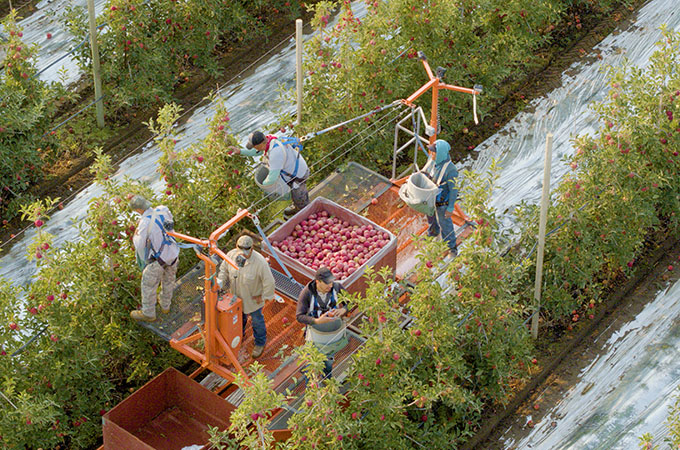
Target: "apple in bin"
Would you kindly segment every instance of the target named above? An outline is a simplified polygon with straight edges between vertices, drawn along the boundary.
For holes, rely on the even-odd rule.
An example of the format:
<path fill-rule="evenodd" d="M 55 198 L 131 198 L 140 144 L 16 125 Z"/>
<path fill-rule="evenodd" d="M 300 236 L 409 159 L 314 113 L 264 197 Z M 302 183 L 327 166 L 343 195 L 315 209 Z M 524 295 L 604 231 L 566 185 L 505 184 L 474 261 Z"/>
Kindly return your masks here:
<path fill-rule="evenodd" d="M 314 271 L 323 266 L 328 267 L 338 280 L 345 279 L 353 273 L 390 242 L 389 233 L 378 229 L 372 224 L 355 225 L 330 214 L 324 210 L 311 214 L 295 226 L 290 235 L 279 241 L 273 241 L 272 245 L 281 252 L 289 257 L 297 260 Z"/>

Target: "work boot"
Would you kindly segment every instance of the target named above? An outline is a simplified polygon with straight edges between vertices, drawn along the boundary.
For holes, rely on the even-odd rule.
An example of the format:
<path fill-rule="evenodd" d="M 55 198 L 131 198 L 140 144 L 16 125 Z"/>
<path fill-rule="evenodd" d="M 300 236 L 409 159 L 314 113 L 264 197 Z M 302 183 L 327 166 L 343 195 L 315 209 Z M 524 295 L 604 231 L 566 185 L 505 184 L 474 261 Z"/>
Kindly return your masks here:
<path fill-rule="evenodd" d="M 130 314 L 131 318 L 138 321 L 153 322 L 157 319 L 156 318 L 147 316 L 140 310 L 132 310 Z"/>
<path fill-rule="evenodd" d="M 169 307 L 166 309 L 165 309 L 161 307 L 161 311 L 163 314 L 167 314 L 170 313 L 170 307 Z"/>
<path fill-rule="evenodd" d="M 295 205 L 291 205 L 286 208 L 283 210 L 284 218 L 288 218 L 292 216 L 298 212 L 299 211 Z"/>
<path fill-rule="evenodd" d="M 264 346 L 256 345 L 254 347 L 251 355 L 254 359 L 259 357 L 262 355 L 264 348 Z"/>

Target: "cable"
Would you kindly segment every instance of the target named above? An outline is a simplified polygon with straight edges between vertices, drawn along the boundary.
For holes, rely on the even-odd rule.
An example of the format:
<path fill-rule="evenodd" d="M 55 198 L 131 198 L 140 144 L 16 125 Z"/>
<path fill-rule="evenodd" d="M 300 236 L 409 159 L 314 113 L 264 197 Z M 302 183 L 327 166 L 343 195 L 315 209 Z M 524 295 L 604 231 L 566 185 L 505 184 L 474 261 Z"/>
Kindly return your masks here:
<path fill-rule="evenodd" d="M 308 179 L 317 174 L 321 174 L 325 168 L 332 164 L 372 136 L 386 127 L 390 125 L 393 120 L 400 115 L 401 111 L 395 110 L 387 113 L 379 119 L 353 136 L 329 153 L 324 156 L 310 166 L 314 167 L 340 150 L 352 141 L 357 140 L 354 144 L 322 167 L 310 172 Z M 255 214 L 257 215 L 266 208 L 277 202 L 279 200 L 274 200 L 261 207 Z M 254 209 L 254 206 L 260 204 L 264 199 L 269 198 L 272 194 L 268 194 L 263 198 L 261 198 L 247 209 Z M 390 120 L 386 122 L 380 127 L 379 122 L 386 118 Z M 279 214 L 285 207 L 277 211 L 274 215 Z M 372 128 L 376 128 L 374 131 L 367 135 Z"/>
<path fill-rule="evenodd" d="M 43 138 L 47 135 L 55 131 L 68 122 L 96 103 L 102 100 L 105 96 L 106 95 L 101 95 L 101 96 L 90 103 L 68 118 L 60 123 L 55 127 L 48 131 L 43 134 Z"/>
<path fill-rule="evenodd" d="M 16 356 L 23 352 L 27 347 L 41 336 L 48 328 L 47 324 L 44 328 L 34 335 L 25 343 L 10 355 L 13 357 Z"/>

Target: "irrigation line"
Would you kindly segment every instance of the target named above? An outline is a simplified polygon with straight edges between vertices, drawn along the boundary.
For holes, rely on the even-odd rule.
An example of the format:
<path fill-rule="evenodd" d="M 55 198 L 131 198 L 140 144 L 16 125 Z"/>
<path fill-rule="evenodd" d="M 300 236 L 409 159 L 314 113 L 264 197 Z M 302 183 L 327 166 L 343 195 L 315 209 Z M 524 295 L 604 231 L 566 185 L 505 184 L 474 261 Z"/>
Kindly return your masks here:
<path fill-rule="evenodd" d="M 94 100 L 90 103 L 71 116 L 60 123 L 57 126 L 50 130 L 44 133 L 42 137 L 44 138 L 47 135 L 55 131 L 73 119 L 87 109 L 96 103 L 102 100 L 105 96 L 106 95 L 101 95 L 100 97 Z"/>
<path fill-rule="evenodd" d="M 79 48 L 85 44 L 89 39 L 89 34 L 84 40 L 75 47 L 68 52 L 57 59 L 41 70 L 30 77 L 31 78 L 37 77 L 41 74 L 61 61 L 72 54 Z"/>
<path fill-rule="evenodd" d="M 11 354 L 12 357 L 19 355 L 22 352 L 32 343 L 40 337 L 48 328 L 47 324 L 44 328 L 34 335 L 25 343 L 18 349 Z"/>

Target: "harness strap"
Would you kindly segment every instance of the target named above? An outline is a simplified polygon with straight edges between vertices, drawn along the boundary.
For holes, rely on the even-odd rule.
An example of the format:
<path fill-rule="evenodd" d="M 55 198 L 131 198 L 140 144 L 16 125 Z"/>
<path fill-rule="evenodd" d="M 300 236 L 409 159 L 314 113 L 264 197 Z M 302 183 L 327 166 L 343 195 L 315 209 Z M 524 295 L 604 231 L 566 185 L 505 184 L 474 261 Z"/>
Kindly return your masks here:
<path fill-rule="evenodd" d="M 319 293 L 312 293 L 312 303 L 310 313 L 313 317 L 317 318 L 321 315 L 320 303 L 321 299 Z M 330 298 L 326 305 L 329 310 L 336 307 L 335 289 L 332 287 L 328 294 Z"/>
<path fill-rule="evenodd" d="M 279 138 L 279 143 L 284 146 L 289 145 L 296 151 L 296 155 L 295 166 L 292 174 L 287 172 L 283 170 L 280 171 L 280 175 L 284 182 L 288 183 L 292 181 L 296 178 L 299 166 L 300 154 L 302 149 L 302 145 L 298 139 L 294 137 L 285 137 L 280 139 Z M 283 174 L 291 179 L 286 181 L 283 177 Z"/>
<path fill-rule="evenodd" d="M 145 254 L 146 260 L 153 259 L 159 261 L 163 267 L 164 264 L 168 265 L 172 265 L 174 261 L 170 264 L 163 262 L 160 256 L 166 245 L 176 243 L 175 239 L 167 234 L 164 224 L 165 224 L 165 218 L 157 208 L 152 214 L 147 216 L 152 221 L 160 228 L 162 236 L 162 242 L 159 250 L 156 251 L 153 247 L 153 244 L 150 238 L 147 238 L 147 244 Z M 149 257 L 149 251 L 153 252 Z"/>
<path fill-rule="evenodd" d="M 445 165 L 442 167 L 438 178 L 436 184 L 439 186 L 441 183 L 441 181 L 444 176 L 446 172 L 446 170 L 451 162 L 452 161 L 447 161 Z"/>

